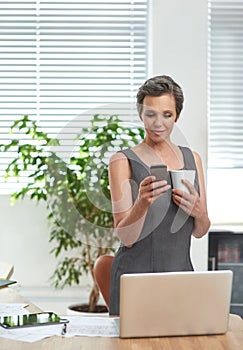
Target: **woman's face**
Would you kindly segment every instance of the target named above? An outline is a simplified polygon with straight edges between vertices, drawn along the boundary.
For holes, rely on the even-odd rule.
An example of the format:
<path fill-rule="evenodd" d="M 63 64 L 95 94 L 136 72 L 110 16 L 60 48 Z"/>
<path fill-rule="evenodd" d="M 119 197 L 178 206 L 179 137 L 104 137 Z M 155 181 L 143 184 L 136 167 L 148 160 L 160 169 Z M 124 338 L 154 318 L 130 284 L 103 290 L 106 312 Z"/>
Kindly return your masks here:
<path fill-rule="evenodd" d="M 176 108 L 174 96 L 170 94 L 165 94 L 161 96 L 146 96 L 143 101 L 143 108 L 141 118 L 143 120 L 146 131 L 146 136 L 150 138 L 155 143 L 159 142 L 163 140 L 169 140 L 175 122 L 177 118 L 176 112 Z"/>

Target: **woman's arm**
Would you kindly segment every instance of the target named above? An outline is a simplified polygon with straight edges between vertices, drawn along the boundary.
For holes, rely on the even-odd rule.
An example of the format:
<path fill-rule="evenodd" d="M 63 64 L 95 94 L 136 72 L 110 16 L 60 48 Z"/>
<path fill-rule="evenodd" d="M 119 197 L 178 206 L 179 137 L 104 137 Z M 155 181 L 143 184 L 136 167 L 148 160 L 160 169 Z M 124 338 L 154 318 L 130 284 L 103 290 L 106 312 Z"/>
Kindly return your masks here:
<path fill-rule="evenodd" d="M 130 184 L 131 173 L 129 163 L 126 157 L 123 153 L 117 153 L 111 157 L 109 164 L 109 180 L 112 203 L 114 221 L 118 236 L 123 244 L 130 248 L 136 241 L 141 232 L 148 209 L 154 200 L 170 188 L 166 181 L 152 182 L 156 179 L 152 176 L 146 177 L 140 184 L 137 198 L 133 205 L 132 192 Z"/>
<path fill-rule="evenodd" d="M 200 192 L 200 196 L 201 197 L 197 196 L 194 207 L 194 228 L 192 234 L 197 238 L 199 238 L 205 235 L 208 231 L 211 224 L 210 220 L 208 216 L 207 206 L 206 193 L 205 185 L 204 176 L 201 158 L 200 157 L 198 153 L 194 152 L 193 152 L 197 168 L 198 174 L 199 186 Z"/>
<path fill-rule="evenodd" d="M 199 187 L 200 191 L 200 196 L 192 185 L 188 181 L 184 180 L 183 181 L 190 191 L 190 195 L 182 191 L 173 189 L 173 199 L 175 203 L 183 209 L 186 213 L 194 218 L 194 227 L 192 233 L 193 237 L 200 238 L 205 235 L 208 231 L 211 223 L 209 219 L 207 210 L 206 193 L 204 179 L 203 169 L 201 159 L 199 155 L 195 152 L 193 152 L 198 174 Z"/>

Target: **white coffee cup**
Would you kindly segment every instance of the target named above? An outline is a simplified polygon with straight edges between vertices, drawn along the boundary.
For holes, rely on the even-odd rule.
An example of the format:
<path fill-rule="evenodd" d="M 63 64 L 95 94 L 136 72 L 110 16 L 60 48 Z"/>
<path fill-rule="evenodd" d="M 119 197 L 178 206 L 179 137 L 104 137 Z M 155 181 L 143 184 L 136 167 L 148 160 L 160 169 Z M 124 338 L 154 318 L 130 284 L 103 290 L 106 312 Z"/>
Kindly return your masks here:
<path fill-rule="evenodd" d="M 179 189 L 185 192 L 189 193 L 189 191 L 186 185 L 182 183 L 183 178 L 184 179 L 187 180 L 194 186 L 195 175 L 196 171 L 194 170 L 188 170 L 184 169 L 186 170 L 170 170 L 172 182 L 172 187 L 175 189 Z"/>

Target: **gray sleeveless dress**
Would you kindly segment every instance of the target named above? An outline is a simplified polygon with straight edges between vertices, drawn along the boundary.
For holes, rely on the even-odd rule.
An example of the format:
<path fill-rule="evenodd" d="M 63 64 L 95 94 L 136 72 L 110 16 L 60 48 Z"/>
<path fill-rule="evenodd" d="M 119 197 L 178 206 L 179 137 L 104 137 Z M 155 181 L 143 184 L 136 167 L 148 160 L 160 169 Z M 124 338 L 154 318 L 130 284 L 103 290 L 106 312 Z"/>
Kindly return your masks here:
<path fill-rule="evenodd" d="M 173 203 L 171 196 L 171 189 L 158 198 L 150 207 L 147 213 L 141 233 L 138 239 L 130 249 L 121 244 L 115 256 L 111 269 L 110 298 L 110 315 L 119 315 L 120 289 L 120 276 L 124 273 L 141 273 L 158 272 L 181 271 L 192 271 L 193 267 L 191 262 L 190 255 L 191 236 L 193 228 L 194 219 L 186 214 Z M 138 195 L 139 183 L 150 174 L 149 168 L 130 148 L 122 151 L 129 160 L 131 171 L 131 177 L 130 181 L 132 190 L 133 203 Z M 179 146 L 184 158 L 184 169 L 192 169 L 196 170 L 196 166 L 192 151 L 188 148 Z M 199 193 L 199 190 L 197 170 L 194 185 Z M 170 174 L 168 171 L 168 183 L 171 184 Z"/>

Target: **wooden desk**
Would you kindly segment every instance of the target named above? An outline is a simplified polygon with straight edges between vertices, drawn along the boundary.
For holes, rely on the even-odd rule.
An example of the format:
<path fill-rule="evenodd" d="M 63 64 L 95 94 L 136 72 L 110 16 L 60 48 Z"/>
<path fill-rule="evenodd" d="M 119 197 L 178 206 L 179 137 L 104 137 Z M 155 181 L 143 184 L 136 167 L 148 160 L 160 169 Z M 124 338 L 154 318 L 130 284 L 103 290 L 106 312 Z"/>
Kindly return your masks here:
<path fill-rule="evenodd" d="M 243 350 L 243 321 L 239 316 L 230 314 L 229 331 L 223 335 L 197 336 L 169 337 L 156 338 L 130 339 L 109 338 L 101 337 L 75 337 L 71 338 L 59 337 L 55 337 L 47 338 L 37 342 L 31 343 L 15 341 L 7 339 L 0 338 L 0 350 L 91 350 L 95 349 L 104 350 Z M 28 302 L 9 287 L 0 290 L 0 302 Z M 30 303 L 28 309 L 31 312 L 38 312 L 42 310 Z"/>

